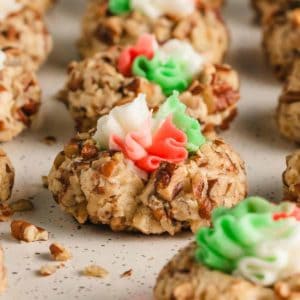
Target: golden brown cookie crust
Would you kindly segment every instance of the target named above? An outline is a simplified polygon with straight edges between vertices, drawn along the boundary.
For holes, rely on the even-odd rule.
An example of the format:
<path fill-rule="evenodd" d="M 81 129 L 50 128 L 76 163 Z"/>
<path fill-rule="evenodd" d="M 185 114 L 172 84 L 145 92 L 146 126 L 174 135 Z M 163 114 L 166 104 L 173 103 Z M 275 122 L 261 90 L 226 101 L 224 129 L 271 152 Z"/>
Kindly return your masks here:
<path fill-rule="evenodd" d="M 254 284 L 244 279 L 235 277 L 218 271 L 211 270 L 201 264 L 196 262 L 194 256 L 195 255 L 196 243 L 192 243 L 182 250 L 163 268 L 158 277 L 154 291 L 154 296 L 155 300 L 294 300 L 298 299 L 299 295 L 298 291 L 300 286 L 300 275 L 298 275 L 276 282 L 274 286 L 269 288 L 265 288 Z"/>
<path fill-rule="evenodd" d="M 229 40 L 227 29 L 220 15 L 219 11 L 211 7 L 200 4 L 198 10 L 191 15 L 179 20 L 173 17 L 167 16 L 163 16 L 153 21 L 140 13 L 136 11 L 126 15 L 120 16 L 110 16 L 108 9 L 108 0 L 90 0 L 82 22 L 82 33 L 79 45 L 80 54 L 84 57 L 89 57 L 100 51 L 104 51 L 113 46 L 124 46 L 134 44 L 140 35 L 146 32 L 153 33 L 160 44 L 174 38 L 187 41 L 199 52 L 209 54 L 210 63 L 221 63 L 228 48 Z"/>

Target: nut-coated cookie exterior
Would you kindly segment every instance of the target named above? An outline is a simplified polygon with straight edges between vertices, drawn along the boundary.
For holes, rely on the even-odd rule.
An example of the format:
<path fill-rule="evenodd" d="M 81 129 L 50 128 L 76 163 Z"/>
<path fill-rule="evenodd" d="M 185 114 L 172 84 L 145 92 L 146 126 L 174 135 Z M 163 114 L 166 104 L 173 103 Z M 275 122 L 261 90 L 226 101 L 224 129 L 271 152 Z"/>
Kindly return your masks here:
<path fill-rule="evenodd" d="M 277 122 L 280 133 L 285 137 L 290 140 L 295 142 L 300 143 L 300 57 L 294 62 L 292 71 L 286 84 L 285 85 L 283 92 L 279 100 L 279 104 L 277 110 Z"/>
<path fill-rule="evenodd" d="M 291 5 L 277 12 L 269 21 L 265 23 L 264 30 L 263 44 L 265 49 L 266 55 L 277 77 L 282 80 L 286 79 L 291 71 L 294 61 L 300 54 L 300 5 L 298 1 L 296 6 Z"/>
<path fill-rule="evenodd" d="M 203 4 L 202 5 L 211 7 L 215 8 L 219 8 L 223 6 L 221 5 L 224 5 L 224 0 L 198 0 L 196 1 L 200 4 L 199 5 Z"/>
<path fill-rule="evenodd" d="M 41 90 L 34 72 L 24 68 L 22 62 L 23 60 L 22 53 L 19 49 L 7 47 L 1 50 L 6 54 L 6 60 L 2 70 L 0 70 L 0 100 L 1 98 L 0 107 L 0 142 L 8 141 L 19 135 L 22 131 L 30 126 L 34 118 L 37 114 L 40 106 Z"/>
<path fill-rule="evenodd" d="M 291 201 L 300 202 L 300 150 L 299 150 L 286 157 L 286 164 L 287 166 L 285 171 L 283 174 L 284 194 L 285 198 Z"/>
<path fill-rule="evenodd" d="M 14 180 L 15 174 L 14 169 L 10 160 L 4 151 L 0 149 L 0 202 L 3 202 L 9 199 L 11 195 L 14 182 Z"/>
<path fill-rule="evenodd" d="M 57 1 L 55 0 L 19 0 L 19 2 L 23 4 L 40 12 L 40 13 L 44 13 Z"/>
<path fill-rule="evenodd" d="M 52 48 L 52 39 L 49 34 L 41 14 L 34 10 L 28 7 L 24 7 L 23 9 L 7 16 L 4 20 L 0 21 L 0 48 L 9 47 L 16 47 L 23 51 L 24 59 L 24 63 L 28 69 L 32 69 L 36 70 L 46 59 Z"/>
<path fill-rule="evenodd" d="M 7 284 L 7 277 L 6 270 L 4 264 L 4 255 L 2 247 L 0 245 L 0 295 L 5 291 Z"/>
<path fill-rule="evenodd" d="M 114 231 L 137 231 L 147 234 L 160 234 L 166 232 L 172 235 L 180 231 L 187 229 L 194 231 L 200 226 L 209 224 L 211 211 L 215 207 L 223 205 L 227 207 L 231 207 L 243 199 L 247 191 L 246 178 L 244 164 L 240 158 L 229 146 L 219 139 L 209 141 L 201 147 L 199 151 L 180 164 L 162 163 L 159 168 L 146 179 L 142 179 L 121 152 L 100 151 L 87 133 L 79 135 L 68 144 L 56 158 L 48 177 L 48 186 L 55 199 L 62 209 L 74 216 L 79 223 L 91 222 L 97 224 L 106 224 Z"/>
<path fill-rule="evenodd" d="M 300 279 L 299 275 L 295 276 L 276 282 L 274 286 L 269 288 L 265 288 L 254 284 L 244 279 L 235 277 L 218 271 L 211 270 L 195 261 L 195 256 L 196 244 L 192 243 L 182 250 L 163 268 L 158 277 L 154 291 L 154 296 L 155 300 L 242 300 L 282 300 L 287 299 L 289 300 L 298 299 L 298 292 Z"/>
<path fill-rule="evenodd" d="M 148 104 L 150 108 L 157 108 L 166 98 L 159 86 L 143 78 L 133 77 L 124 77 L 116 68 L 118 55 L 120 51 L 116 48 L 108 52 L 101 52 L 92 57 L 79 62 L 72 62 L 69 66 L 68 71 L 68 75 L 65 86 L 59 96 L 60 100 L 65 103 L 76 123 L 77 129 L 84 132 L 96 126 L 96 123 L 99 117 L 107 113 L 115 106 L 123 104 L 131 101 L 140 93 L 145 93 L 150 100 Z M 214 65 L 208 64 L 204 70 L 191 84 L 187 91 L 183 92 L 180 96 L 180 100 L 185 103 L 189 115 L 199 120 L 204 131 L 216 128 L 221 128 L 226 129 L 236 115 L 237 105 L 239 98 L 239 79 L 237 74 L 232 68 L 227 65 Z"/>
<path fill-rule="evenodd" d="M 289 0 L 251 0 L 252 5 L 253 7 L 256 11 L 258 15 L 258 17 L 261 21 L 263 23 L 267 21 L 274 13 L 284 5 L 289 3 Z"/>
<path fill-rule="evenodd" d="M 91 56 L 97 52 L 105 50 L 112 46 L 119 45 L 127 45 L 134 44 L 138 38 L 142 34 L 146 32 L 153 33 L 160 44 L 174 38 L 187 41 L 198 51 L 202 53 L 208 53 L 211 63 L 217 63 L 221 62 L 227 50 L 229 41 L 227 29 L 222 20 L 218 11 L 213 8 L 200 6 L 192 15 L 179 19 L 163 16 L 158 18 L 153 21 L 140 13 L 136 11 L 122 16 L 112 16 L 108 10 L 108 0 L 91 0 L 84 16 L 82 27 L 82 36 L 79 45 L 81 55 L 85 57 Z"/>

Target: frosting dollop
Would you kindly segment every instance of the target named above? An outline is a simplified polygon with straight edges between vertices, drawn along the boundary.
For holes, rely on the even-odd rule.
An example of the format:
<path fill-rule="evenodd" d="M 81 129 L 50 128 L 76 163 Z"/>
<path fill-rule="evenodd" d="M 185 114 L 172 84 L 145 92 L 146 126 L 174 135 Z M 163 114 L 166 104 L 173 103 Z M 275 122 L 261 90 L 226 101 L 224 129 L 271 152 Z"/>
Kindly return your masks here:
<path fill-rule="evenodd" d="M 139 39 L 136 45 L 126 48 L 121 54 L 118 61 L 118 69 L 123 75 L 128 76 L 133 74 L 137 76 L 146 78 L 151 81 L 157 84 L 161 87 L 164 94 L 169 95 L 175 90 L 181 92 L 187 89 L 191 80 L 203 70 L 205 61 L 204 57 L 194 50 L 192 46 L 187 42 L 175 39 L 170 40 L 160 47 L 153 36 L 148 34 L 143 34 Z"/>
<path fill-rule="evenodd" d="M 1 49 L 0 52 L 0 71 L 3 70 L 5 63 L 6 59 L 6 55 Z"/>
<path fill-rule="evenodd" d="M 134 163 L 140 169 L 147 172 L 152 172 L 158 168 L 161 162 L 179 163 L 185 160 L 188 156 L 188 152 L 193 152 L 198 150 L 206 141 L 201 132 L 201 127 L 199 123 L 185 114 L 186 107 L 182 104 L 178 98 L 178 93 L 175 92 L 161 107 L 155 115 L 149 110 L 144 93 L 140 95 L 130 103 L 113 108 L 109 114 L 98 119 L 97 129 L 94 138 L 101 149 L 106 149 L 119 151 L 123 152 L 126 158 Z"/>
<path fill-rule="evenodd" d="M 118 69 L 123 75 L 128 76 L 132 75 L 132 65 L 134 61 L 137 57 L 142 56 L 146 57 L 148 59 L 152 59 L 156 50 L 158 46 L 154 36 L 146 33 L 141 36 L 136 44 L 136 45 L 126 48 L 121 54 L 118 61 Z"/>
<path fill-rule="evenodd" d="M 195 51 L 191 44 L 188 43 L 188 42 L 176 39 L 171 39 L 164 44 L 158 49 L 157 54 L 160 60 L 166 62 L 171 58 L 180 63 L 183 70 L 190 78 L 190 79 L 194 77 L 200 73 L 203 69 L 205 61 L 204 56 L 200 55 L 199 53 Z"/>
<path fill-rule="evenodd" d="M 160 86 L 162 90 L 165 95 L 170 95 L 173 91 L 177 91 L 181 92 L 187 89 L 189 85 L 189 80 L 185 75 L 179 63 L 172 59 L 165 62 L 160 61 L 157 57 L 151 60 L 148 59 L 144 56 L 140 56 L 134 61 L 133 68 L 133 74 L 140 77 L 144 77 Z"/>
<path fill-rule="evenodd" d="M 119 15 L 127 13 L 131 11 L 131 5 L 130 0 L 109 0 L 108 7 L 110 12 L 115 15 Z"/>
<path fill-rule="evenodd" d="M 230 273 L 237 276 L 241 276 L 255 283 L 265 286 L 271 285 L 280 279 L 294 274 L 300 271 L 300 260 L 295 253 L 298 251 L 300 243 L 300 228 L 299 209 L 294 205 L 287 203 L 283 203 L 279 205 L 274 205 L 262 198 L 258 197 L 249 197 L 232 209 L 220 208 L 215 209 L 212 216 L 212 228 L 201 228 L 198 232 L 196 236 L 198 247 L 196 254 L 196 260 L 206 265 L 211 268 Z"/>
<path fill-rule="evenodd" d="M 178 92 L 173 92 L 173 95 L 168 98 L 160 107 L 158 111 L 155 116 L 155 124 L 158 124 L 168 116 L 171 115 L 173 116 L 173 121 L 177 128 L 179 128 L 186 134 L 187 138 L 187 143 L 186 147 L 189 152 L 195 152 L 206 142 L 206 138 L 201 133 L 201 126 L 199 122 L 195 119 L 191 117 L 186 114 L 186 107 L 178 98 Z"/>
<path fill-rule="evenodd" d="M 23 4 L 20 3 L 15 0 L 2 0 L 0 3 L 0 21 L 4 20 L 8 15 L 22 9 L 23 8 Z"/>
<path fill-rule="evenodd" d="M 109 0 L 109 8 L 110 12 L 117 15 L 127 13 L 133 10 L 141 12 L 148 17 L 154 19 L 166 14 L 167 15 L 179 16 L 183 17 L 193 13 L 196 7 L 194 0 L 173 0 L 171 4 L 169 0 Z"/>

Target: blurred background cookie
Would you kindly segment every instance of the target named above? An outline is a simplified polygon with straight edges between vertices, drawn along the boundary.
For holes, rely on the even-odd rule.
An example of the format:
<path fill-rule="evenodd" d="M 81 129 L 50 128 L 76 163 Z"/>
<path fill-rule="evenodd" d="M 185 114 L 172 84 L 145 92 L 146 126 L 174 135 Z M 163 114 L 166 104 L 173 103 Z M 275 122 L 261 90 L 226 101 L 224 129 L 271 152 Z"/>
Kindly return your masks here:
<path fill-rule="evenodd" d="M 263 31 L 263 44 L 266 54 L 266 56 L 274 70 L 275 74 L 279 79 L 283 80 L 287 79 L 289 73 L 291 72 L 294 60 L 299 56 L 300 52 L 300 2 L 295 0 L 294 1 L 290 1 L 288 5 L 285 5 L 278 11 L 264 24 Z"/>
<path fill-rule="evenodd" d="M 48 9 L 52 7 L 57 0 L 17 0 L 21 3 L 38 11 L 41 13 L 46 13 Z"/>
<path fill-rule="evenodd" d="M 283 89 L 282 95 L 279 100 L 277 111 L 277 122 L 280 133 L 285 137 L 290 140 L 295 142 L 300 143 L 300 55 L 299 58 L 296 58 L 293 64 L 292 71 Z"/>
<path fill-rule="evenodd" d="M 95 126 L 99 117 L 109 112 L 113 107 L 130 102 L 140 93 L 146 93 L 149 107 L 156 109 L 174 89 L 180 92 L 180 99 L 187 107 L 188 114 L 199 120 L 205 132 L 219 128 L 226 129 L 234 118 L 236 114 L 239 97 L 239 78 L 237 72 L 228 65 L 214 64 L 209 63 L 207 57 L 199 54 L 187 43 L 174 39 L 170 40 L 161 47 L 153 46 L 154 37 L 150 35 L 142 35 L 136 45 L 130 45 L 124 48 L 115 47 L 105 52 L 100 52 L 91 57 L 79 62 L 73 62 L 69 65 L 67 79 L 64 87 L 58 97 L 67 107 L 76 123 L 77 130 L 86 131 Z"/>
<path fill-rule="evenodd" d="M 48 31 L 42 15 L 39 12 L 24 4 L 15 0 L 5 0 L 1 5 L 0 22 L 0 47 L 16 47 L 23 51 L 26 61 L 24 62 L 28 68 L 37 70 L 46 59 L 52 48 L 52 39 Z"/>
<path fill-rule="evenodd" d="M 0 202 L 2 202 L 6 201 L 10 198 L 12 191 L 14 183 L 15 172 L 11 162 L 7 155 L 6 154 L 1 148 L 0 150 Z M 0 261 L 1 263 L 1 258 Z"/>
<path fill-rule="evenodd" d="M 256 11 L 257 15 L 258 18 L 261 23 L 265 23 L 274 13 L 284 5 L 290 2 L 289 0 L 251 0 L 251 3 L 253 7 Z"/>
<path fill-rule="evenodd" d="M 41 90 L 35 74 L 36 73 L 23 67 L 23 52 L 19 49 L 11 47 L 7 47 L 0 50 L 0 130 L 0 141 L 3 142 L 11 140 L 18 135 L 24 130 L 29 127 L 39 110 L 41 97 Z"/>
<path fill-rule="evenodd" d="M 130 1 L 106 0 L 90 0 L 82 22 L 82 32 L 79 47 L 81 55 L 85 57 L 91 56 L 97 52 L 105 50 L 112 46 L 118 45 L 122 46 L 136 43 L 137 39 L 144 33 L 149 33 L 154 34 L 160 45 L 173 38 L 184 40 L 191 44 L 195 50 L 201 53 L 208 53 L 211 62 L 218 63 L 222 61 L 227 50 L 229 42 L 228 33 L 225 25 L 218 10 L 202 2 L 198 3 L 190 0 L 189 1 L 177 0 L 170 6 L 168 0 L 156 1 L 147 4 L 141 0 Z"/>

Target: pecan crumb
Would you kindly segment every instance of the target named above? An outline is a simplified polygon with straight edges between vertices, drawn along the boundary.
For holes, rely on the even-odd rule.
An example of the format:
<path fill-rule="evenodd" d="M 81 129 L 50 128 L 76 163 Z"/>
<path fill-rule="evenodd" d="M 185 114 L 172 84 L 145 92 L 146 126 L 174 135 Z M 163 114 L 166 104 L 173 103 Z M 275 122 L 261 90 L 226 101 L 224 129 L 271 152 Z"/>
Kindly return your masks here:
<path fill-rule="evenodd" d="M 84 268 L 83 273 L 84 276 L 95 277 L 103 278 L 107 276 L 109 274 L 108 271 L 101 267 L 96 265 L 91 265 Z"/>
<path fill-rule="evenodd" d="M 9 204 L 9 206 L 12 210 L 14 212 L 19 212 L 30 211 L 34 209 L 34 205 L 33 204 L 30 200 L 26 199 L 21 199 L 16 201 L 15 201 Z"/>
<path fill-rule="evenodd" d="M 121 278 L 130 277 L 132 275 L 133 271 L 134 270 L 130 269 L 124 272 L 120 275 Z"/>
<path fill-rule="evenodd" d="M 70 259 L 71 259 L 72 256 L 69 250 L 64 247 L 60 244 L 56 243 L 52 243 L 49 247 L 50 253 L 54 260 L 59 261 L 66 261 Z"/>
<path fill-rule="evenodd" d="M 18 240 L 28 242 L 40 241 L 44 241 L 48 240 L 49 236 L 48 232 L 44 229 L 36 226 L 23 220 L 15 220 L 11 222 L 11 232 L 12 236 L 16 238 Z"/>
<path fill-rule="evenodd" d="M 53 136 L 48 136 L 44 137 L 44 138 L 42 142 L 46 144 L 47 145 L 52 145 L 56 143 L 57 142 L 57 138 Z"/>
<path fill-rule="evenodd" d="M 39 271 L 39 274 L 43 276 L 49 276 L 55 273 L 59 267 L 60 266 L 54 265 L 45 265 L 41 267 Z"/>

